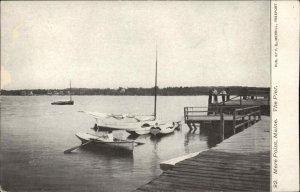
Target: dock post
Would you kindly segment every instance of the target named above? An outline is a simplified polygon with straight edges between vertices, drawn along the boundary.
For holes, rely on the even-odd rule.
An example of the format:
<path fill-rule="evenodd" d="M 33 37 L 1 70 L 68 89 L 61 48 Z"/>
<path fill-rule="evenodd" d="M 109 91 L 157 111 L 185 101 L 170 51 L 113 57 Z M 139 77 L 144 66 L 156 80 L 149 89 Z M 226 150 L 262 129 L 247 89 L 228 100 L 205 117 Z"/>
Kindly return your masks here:
<path fill-rule="evenodd" d="M 242 129 L 243 131 L 246 127 L 245 120 L 245 110 L 243 110 L 243 115 L 242 120 L 243 124 Z"/>
<path fill-rule="evenodd" d="M 196 123 L 192 123 L 194 129 L 194 133 L 197 129 L 197 128 L 195 124 Z"/>
<path fill-rule="evenodd" d="M 192 128 L 191 123 L 187 123 L 188 126 L 191 132 L 193 130 L 193 126 Z"/>
<path fill-rule="evenodd" d="M 235 134 L 236 118 L 236 109 L 234 109 L 233 114 L 233 126 L 232 124 L 233 128 L 233 134 Z"/>
<path fill-rule="evenodd" d="M 222 112 L 220 115 L 220 136 L 222 142 L 224 139 L 224 115 Z"/>
<path fill-rule="evenodd" d="M 186 108 L 188 107 L 184 107 L 184 118 L 186 124 L 187 122 L 187 115 Z"/>
<path fill-rule="evenodd" d="M 260 122 L 261 118 L 261 106 L 257 107 L 259 108 L 258 119 Z"/>
<path fill-rule="evenodd" d="M 200 126 L 198 126 L 199 130 L 199 135 L 201 131 L 201 123 L 200 121 L 198 125 Z"/>
<path fill-rule="evenodd" d="M 248 127 L 252 125 L 251 116 L 250 114 L 248 117 Z"/>

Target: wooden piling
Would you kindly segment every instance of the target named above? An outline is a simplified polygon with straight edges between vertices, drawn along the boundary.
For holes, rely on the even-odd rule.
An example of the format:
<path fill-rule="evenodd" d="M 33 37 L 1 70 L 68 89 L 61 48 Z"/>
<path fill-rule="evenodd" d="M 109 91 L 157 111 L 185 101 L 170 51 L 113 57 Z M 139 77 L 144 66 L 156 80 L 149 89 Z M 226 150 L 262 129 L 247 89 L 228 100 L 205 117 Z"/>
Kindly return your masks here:
<path fill-rule="evenodd" d="M 220 115 L 220 137 L 222 142 L 224 139 L 224 126 L 225 128 L 224 123 L 224 115 L 222 112 Z"/>
<path fill-rule="evenodd" d="M 232 125 L 233 129 L 233 134 L 235 134 L 236 129 L 235 131 L 236 123 L 236 109 L 234 109 L 233 116 L 233 121 Z"/>
<path fill-rule="evenodd" d="M 193 129 L 193 128 L 191 124 L 192 123 L 187 123 L 188 126 L 191 132 Z"/>
<path fill-rule="evenodd" d="M 195 124 L 196 123 L 192 123 L 194 129 L 194 133 L 197 129 L 197 128 Z"/>

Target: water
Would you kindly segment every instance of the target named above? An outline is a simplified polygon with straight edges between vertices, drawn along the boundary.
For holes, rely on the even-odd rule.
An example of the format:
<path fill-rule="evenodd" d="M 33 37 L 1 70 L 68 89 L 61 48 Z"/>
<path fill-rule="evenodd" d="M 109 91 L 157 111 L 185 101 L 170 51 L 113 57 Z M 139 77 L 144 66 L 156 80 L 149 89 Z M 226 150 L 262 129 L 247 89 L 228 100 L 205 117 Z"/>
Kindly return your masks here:
<path fill-rule="evenodd" d="M 68 97 L 58 96 L 25 96 L 21 97 L 15 96 L 3 96 L 1 100 L 1 183 L 3 189 L 10 191 L 125 191 L 131 191 L 148 182 L 162 173 L 159 167 L 160 162 L 193 152 L 204 150 L 214 145 L 214 138 L 207 137 L 207 133 L 189 133 L 188 128 L 184 123 L 181 130 L 159 139 L 154 139 L 148 135 L 137 137 L 136 141 L 147 143 L 135 148 L 133 154 L 127 154 L 97 150 L 90 148 L 79 149 L 70 154 L 63 154 L 64 150 L 81 144 L 74 134 L 78 132 L 93 132 L 90 128 L 96 123 L 94 119 L 78 112 L 79 110 L 118 113 L 147 114 L 153 114 L 153 97 L 143 96 L 74 96 L 75 106 L 59 106 L 51 105 L 51 101 L 68 100 Z M 207 106 L 207 96 L 166 96 L 158 98 L 158 118 L 167 121 L 174 121 L 183 120 L 183 106 Z M 114 136 L 125 139 L 130 135 L 123 131 L 117 131 Z"/>

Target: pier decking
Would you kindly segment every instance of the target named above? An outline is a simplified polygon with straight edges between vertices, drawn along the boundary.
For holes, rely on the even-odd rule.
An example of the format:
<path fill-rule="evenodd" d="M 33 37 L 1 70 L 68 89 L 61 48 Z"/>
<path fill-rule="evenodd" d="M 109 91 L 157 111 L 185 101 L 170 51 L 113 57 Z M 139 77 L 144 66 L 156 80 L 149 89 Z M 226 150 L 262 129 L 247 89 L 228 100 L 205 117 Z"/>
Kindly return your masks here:
<path fill-rule="evenodd" d="M 241 132 L 225 140 L 217 146 L 194 157 L 180 162 L 175 165 L 172 170 L 169 170 L 163 173 L 157 178 L 139 188 L 135 191 L 270 191 L 270 138 L 269 134 L 270 128 L 270 118 L 266 116 L 262 116 L 260 121 Z"/>

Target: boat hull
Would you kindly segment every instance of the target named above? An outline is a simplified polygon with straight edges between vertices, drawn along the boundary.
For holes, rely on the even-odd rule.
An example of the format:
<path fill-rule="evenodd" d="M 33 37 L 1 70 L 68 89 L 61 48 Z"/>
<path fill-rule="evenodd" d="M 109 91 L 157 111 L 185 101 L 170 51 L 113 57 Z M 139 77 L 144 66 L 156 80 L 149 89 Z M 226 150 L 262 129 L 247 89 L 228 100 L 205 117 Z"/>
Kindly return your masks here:
<path fill-rule="evenodd" d="M 108 141 L 104 139 L 101 139 L 97 136 L 85 133 L 78 133 L 77 132 L 76 137 L 84 143 L 91 141 L 93 141 L 91 144 L 91 145 L 103 148 L 108 148 L 113 149 L 124 150 L 133 151 L 135 142 L 132 141 L 122 140 Z"/>
<path fill-rule="evenodd" d="M 53 102 L 50 104 L 55 105 L 74 105 L 74 101 L 72 100 L 70 101 L 61 101 Z"/>
<path fill-rule="evenodd" d="M 124 130 L 129 133 L 132 134 L 136 134 L 140 135 L 149 134 L 150 132 L 151 127 L 152 127 L 158 122 L 154 121 L 150 121 L 146 122 L 142 122 L 126 123 L 100 123 L 97 125 L 99 129 L 99 130 L 103 131 L 114 130 Z M 96 129 L 98 128 L 93 128 Z"/>
<path fill-rule="evenodd" d="M 175 122 L 177 123 L 173 122 L 175 123 L 170 124 L 172 123 L 166 124 L 161 124 L 160 126 L 152 127 L 150 130 L 150 134 L 155 136 L 166 135 L 172 133 L 177 129 L 180 127 L 180 122 Z"/>

